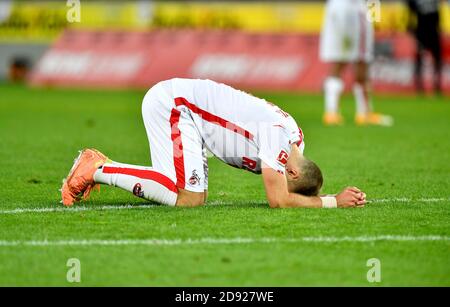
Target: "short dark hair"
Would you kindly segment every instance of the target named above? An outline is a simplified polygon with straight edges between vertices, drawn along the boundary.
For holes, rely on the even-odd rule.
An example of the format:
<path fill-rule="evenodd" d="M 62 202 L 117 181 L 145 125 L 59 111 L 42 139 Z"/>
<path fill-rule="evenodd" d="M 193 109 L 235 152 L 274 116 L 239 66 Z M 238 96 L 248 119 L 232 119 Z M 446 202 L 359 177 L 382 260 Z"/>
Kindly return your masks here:
<path fill-rule="evenodd" d="M 313 161 L 306 159 L 302 159 L 299 164 L 300 174 L 299 178 L 290 182 L 293 188 L 292 192 L 307 196 L 316 196 L 318 195 L 323 184 L 323 178 L 322 173 L 320 169 Z"/>

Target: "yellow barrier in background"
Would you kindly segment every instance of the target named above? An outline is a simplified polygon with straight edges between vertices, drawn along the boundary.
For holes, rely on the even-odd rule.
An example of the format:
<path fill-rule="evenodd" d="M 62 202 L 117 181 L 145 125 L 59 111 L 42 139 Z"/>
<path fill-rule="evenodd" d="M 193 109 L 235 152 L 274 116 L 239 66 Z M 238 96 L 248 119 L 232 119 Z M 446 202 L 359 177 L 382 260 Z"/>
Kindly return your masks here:
<path fill-rule="evenodd" d="M 67 13 L 70 7 L 66 6 L 66 0 L 56 1 L 10 1 L 9 7 L 5 5 L 5 0 L 2 0 L 3 5 L 0 9 L 4 11 L 0 15 L 0 41 L 17 42 L 47 42 L 51 41 L 61 34 L 64 29 L 71 28 L 110 29 L 116 28 L 131 29 L 135 29 L 147 27 L 151 27 L 152 21 L 151 15 L 144 15 L 146 11 L 151 13 L 152 6 L 150 2 L 146 3 L 134 1 L 113 2 L 103 1 L 94 1 L 88 2 L 81 0 L 80 22 L 69 23 L 67 19 Z"/>
<path fill-rule="evenodd" d="M 324 7 L 324 3 L 308 2 L 297 3 L 289 2 L 255 3 L 245 2 L 241 3 L 219 2 L 210 3 L 200 2 L 155 2 L 133 1 L 114 2 L 110 1 L 81 1 L 81 23 L 69 23 L 66 18 L 68 8 L 65 0 L 59 1 L 11 1 L 7 13 L 4 7 L 0 19 L 0 41 L 48 42 L 54 39 L 66 28 L 122 29 L 142 29 L 158 27 L 173 27 L 239 29 L 258 32 L 287 32 L 318 33 L 321 28 Z M 381 21 L 374 24 L 377 31 L 388 32 L 404 32 L 406 28 L 407 12 L 405 5 L 401 2 L 381 3 Z M 443 3 L 441 12 L 443 30 L 450 35 L 450 7 Z"/>

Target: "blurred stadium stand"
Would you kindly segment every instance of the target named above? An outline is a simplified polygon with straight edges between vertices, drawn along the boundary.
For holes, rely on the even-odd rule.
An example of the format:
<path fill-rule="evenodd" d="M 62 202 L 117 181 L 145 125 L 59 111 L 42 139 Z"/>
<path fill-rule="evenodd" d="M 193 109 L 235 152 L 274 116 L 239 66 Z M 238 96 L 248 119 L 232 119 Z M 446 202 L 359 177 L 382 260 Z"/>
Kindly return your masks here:
<path fill-rule="evenodd" d="M 36 65 L 31 79 L 34 84 L 149 87 L 152 82 L 173 76 L 196 77 L 208 77 L 247 87 L 295 89 L 315 91 L 320 90 L 322 76 L 326 68 L 317 60 L 317 39 L 321 28 L 324 1 L 222 1 L 218 2 L 202 1 L 81 1 L 81 22 L 68 23 L 66 16 L 68 9 L 65 1 L 30 1 L 2 0 L 0 6 L 0 79 L 7 78 L 11 70 L 11 63 L 18 59 L 26 59 L 33 64 L 45 54 L 41 65 Z M 403 1 L 382 1 L 379 21 L 374 24 L 377 32 L 376 61 L 372 68 L 375 88 L 388 91 L 410 91 L 412 87 L 412 56 L 414 45 L 407 32 L 407 9 Z M 443 75 L 444 91 L 450 92 L 450 6 L 443 2 L 441 12 L 444 36 L 444 58 L 445 64 Z M 74 58 L 83 61 L 81 55 L 87 53 L 94 57 L 103 57 L 103 67 L 89 68 L 90 72 L 85 78 L 70 78 L 63 74 L 64 68 L 73 69 Z M 227 80 L 228 67 L 227 56 L 242 61 L 251 60 L 248 72 L 240 72 L 240 79 L 231 74 Z M 273 72 L 263 80 L 256 77 L 269 71 Z M 61 51 L 70 52 L 71 58 L 61 57 Z M 120 67 L 126 71 L 125 75 L 120 76 Z M 129 71 L 136 65 L 135 76 Z M 105 50 L 114 50 L 112 54 L 105 54 Z M 107 60 L 115 62 L 108 68 Z M 277 82 L 277 70 L 281 79 Z"/>

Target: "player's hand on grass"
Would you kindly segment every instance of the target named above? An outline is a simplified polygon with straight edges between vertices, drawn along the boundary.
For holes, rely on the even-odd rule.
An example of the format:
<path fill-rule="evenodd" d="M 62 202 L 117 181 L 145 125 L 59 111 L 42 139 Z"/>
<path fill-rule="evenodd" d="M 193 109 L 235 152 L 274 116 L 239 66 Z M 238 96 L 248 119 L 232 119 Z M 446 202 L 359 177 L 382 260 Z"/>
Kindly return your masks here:
<path fill-rule="evenodd" d="M 362 207 L 364 207 L 364 206 L 366 202 L 366 194 L 357 188 L 355 187 L 347 187 L 340 193 L 336 195 L 336 199 L 338 208 Z"/>

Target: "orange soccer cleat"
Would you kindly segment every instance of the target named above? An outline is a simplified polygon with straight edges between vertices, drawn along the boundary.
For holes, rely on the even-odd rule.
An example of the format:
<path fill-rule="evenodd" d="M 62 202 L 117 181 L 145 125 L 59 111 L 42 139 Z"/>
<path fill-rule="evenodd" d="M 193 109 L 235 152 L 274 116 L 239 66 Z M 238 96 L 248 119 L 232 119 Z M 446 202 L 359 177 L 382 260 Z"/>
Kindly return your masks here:
<path fill-rule="evenodd" d="M 343 124 L 343 120 L 342 116 L 338 113 L 330 113 L 328 112 L 324 114 L 323 119 L 323 123 L 327 126 L 332 126 L 341 125 Z"/>
<path fill-rule="evenodd" d="M 376 125 L 389 127 L 393 125 L 393 119 L 391 116 L 378 113 L 371 112 L 367 114 L 357 114 L 355 117 L 355 121 L 356 125 L 362 126 L 367 125 Z"/>
<path fill-rule="evenodd" d="M 61 189 L 62 203 L 66 206 L 71 206 L 75 202 L 88 198 L 90 193 L 93 188 L 98 187 L 94 181 L 94 174 L 97 169 L 109 160 L 105 155 L 95 149 L 83 149 L 75 160 L 73 165 L 67 177 L 63 180 L 63 184 Z"/>

